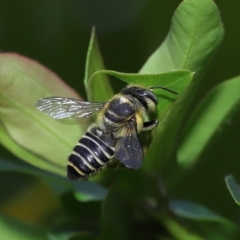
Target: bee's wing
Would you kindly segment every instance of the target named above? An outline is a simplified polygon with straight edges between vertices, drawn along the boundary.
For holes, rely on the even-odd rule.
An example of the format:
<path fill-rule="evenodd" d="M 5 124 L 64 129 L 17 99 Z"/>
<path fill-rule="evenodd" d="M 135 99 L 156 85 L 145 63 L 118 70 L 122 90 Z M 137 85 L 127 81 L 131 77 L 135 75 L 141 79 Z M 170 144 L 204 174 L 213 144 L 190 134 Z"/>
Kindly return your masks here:
<path fill-rule="evenodd" d="M 137 169 L 141 166 L 143 159 L 143 151 L 140 143 L 138 137 L 137 133 L 136 126 L 130 127 L 132 128 L 126 127 L 126 128 L 124 136 L 119 139 L 116 145 L 115 154 L 115 158 L 123 163 L 126 167 L 130 168 Z"/>
<path fill-rule="evenodd" d="M 105 103 L 97 102 L 91 102 L 83 101 L 75 99 L 63 97 L 46 97 L 48 98 L 44 98 L 37 101 L 36 104 L 37 109 L 43 112 L 52 117 L 56 120 L 60 121 L 64 123 L 73 124 L 80 122 L 83 122 L 89 119 L 93 116 L 93 114 L 100 110 L 104 107 Z"/>

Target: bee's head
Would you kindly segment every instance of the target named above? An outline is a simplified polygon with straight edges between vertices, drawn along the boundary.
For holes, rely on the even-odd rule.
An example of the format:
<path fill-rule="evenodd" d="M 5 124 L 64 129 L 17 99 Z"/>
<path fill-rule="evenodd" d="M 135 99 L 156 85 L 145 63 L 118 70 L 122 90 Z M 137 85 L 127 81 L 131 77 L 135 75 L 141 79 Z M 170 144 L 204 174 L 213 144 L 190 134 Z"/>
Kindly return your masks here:
<path fill-rule="evenodd" d="M 157 104 L 158 104 L 158 99 L 156 95 L 152 92 L 152 90 L 144 88 L 137 86 L 131 86 L 131 85 L 122 90 L 122 94 L 127 95 L 129 95 L 130 99 L 132 98 L 135 101 L 141 105 L 147 110 L 153 110 L 155 109 Z"/>
<path fill-rule="evenodd" d="M 154 92 L 153 93 L 152 89 L 162 88 L 161 89 L 177 94 L 176 92 L 167 88 L 160 86 L 156 86 L 148 88 L 148 89 L 137 86 L 131 86 L 131 85 L 122 90 L 122 94 L 126 94 L 130 95 L 135 98 L 148 110 L 154 110 L 156 106 L 158 103 L 158 98 Z"/>

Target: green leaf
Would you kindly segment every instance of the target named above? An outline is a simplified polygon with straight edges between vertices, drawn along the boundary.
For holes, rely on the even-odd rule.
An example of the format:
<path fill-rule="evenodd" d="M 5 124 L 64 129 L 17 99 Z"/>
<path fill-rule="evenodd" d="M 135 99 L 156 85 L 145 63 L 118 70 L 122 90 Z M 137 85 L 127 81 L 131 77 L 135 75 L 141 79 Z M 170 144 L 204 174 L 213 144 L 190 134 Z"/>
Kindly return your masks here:
<path fill-rule="evenodd" d="M 225 177 L 225 182 L 229 191 L 230 191 L 230 193 L 234 200 L 239 206 L 240 204 L 240 187 L 238 183 L 237 183 L 235 179 L 232 175 L 229 175 Z"/>
<path fill-rule="evenodd" d="M 71 238 L 72 236 L 76 234 L 75 231 L 68 231 L 64 230 L 66 231 L 54 232 L 50 232 L 49 235 L 49 239 L 52 240 L 67 240 Z"/>
<path fill-rule="evenodd" d="M 77 200 L 82 202 L 95 201 L 100 201 L 104 200 L 107 194 L 107 189 L 106 189 L 100 185 L 96 184 L 98 183 L 90 182 L 79 182 L 75 184 L 74 185 L 76 190 L 75 194 L 74 194 Z"/>
<path fill-rule="evenodd" d="M 49 172 L 42 170 L 41 169 L 28 164 L 22 161 L 4 160 L 6 159 L 0 158 L 0 171 L 3 172 L 17 172 L 39 177 L 44 178 L 44 177 L 49 178 L 57 178 L 66 179 L 58 175 L 53 174 Z"/>
<path fill-rule="evenodd" d="M 205 238 L 200 236 L 196 231 L 191 231 L 185 226 L 178 221 L 174 219 L 168 218 L 163 222 L 163 223 L 172 237 L 171 239 L 182 240 L 205 240 Z"/>
<path fill-rule="evenodd" d="M 144 65 L 140 71 L 140 73 L 151 73 L 171 71 L 177 69 L 187 69 L 195 73 L 193 81 L 186 91 L 179 98 L 167 113 L 158 127 L 159 137 L 155 138 L 145 158 L 146 165 L 149 170 L 159 171 L 161 165 L 167 161 L 173 151 L 177 137 L 176 137 L 180 130 L 183 122 L 183 118 L 188 108 L 191 103 L 203 75 L 213 55 L 220 44 L 223 37 L 223 28 L 219 12 L 215 3 L 211 0 L 184 0 L 179 6 L 173 16 L 170 30 L 162 45 L 156 50 Z"/>
<path fill-rule="evenodd" d="M 198 232 L 200 236 L 204 236 L 204 239 L 217 239 L 221 240 L 230 239 L 238 239 L 240 232 L 239 227 L 235 223 L 228 220 L 216 213 L 201 205 L 192 202 L 186 201 L 181 201 L 175 200 L 170 202 L 169 207 L 172 212 L 178 216 L 184 218 L 185 224 L 189 226 L 197 235 Z"/>
<path fill-rule="evenodd" d="M 79 98 L 79 96 L 63 82 L 55 74 L 48 70 L 38 63 L 25 57 L 15 54 L 6 54 L 4 53 L 0 55 L 0 118 L 0 142 L 17 156 L 27 162 L 38 167 L 58 174 L 65 175 L 66 162 L 67 158 L 73 147 L 83 133 L 79 126 L 69 126 L 61 124 L 40 112 L 35 108 L 35 103 L 38 99 L 49 96 L 64 96 L 68 97 Z"/>
<path fill-rule="evenodd" d="M 104 202 L 103 203 L 102 209 L 101 226 L 101 231 L 99 235 L 96 239 L 97 240 L 112 239 L 113 235 L 115 240 L 119 240 L 126 239 L 134 239 L 136 236 L 133 231 L 134 228 L 130 213 L 131 213 L 131 209 L 130 208 L 124 199 L 120 192 L 115 189 L 111 188 L 113 189 L 110 189 L 106 198 Z"/>
<path fill-rule="evenodd" d="M 226 220 L 216 213 L 200 205 L 190 202 L 186 201 L 182 201 L 174 200 L 175 201 L 171 201 L 169 206 L 171 211 L 175 213 L 177 215 L 186 218 L 198 220 L 207 221 L 226 221 Z"/>
<path fill-rule="evenodd" d="M 49 169 L 47 170 L 61 175 L 66 175 L 65 170 L 57 166 L 50 163 L 51 162 L 46 161 L 41 157 L 26 149 L 21 146 L 11 138 L 8 133 L 0 121 L 0 132 L 1 134 L 0 139 L 0 143 L 7 148 L 14 154 L 21 159 L 22 159 L 28 162 L 32 162 L 37 166 L 41 166 L 42 169 Z"/>
<path fill-rule="evenodd" d="M 159 89 L 153 91 L 158 95 L 160 99 L 157 108 L 157 115 L 160 120 L 173 103 L 189 84 L 192 78 L 193 74 L 189 71 L 185 70 L 181 70 L 163 73 L 151 74 L 142 74 L 124 73 L 108 70 L 96 71 L 90 79 L 94 79 L 96 75 L 108 74 L 128 83 L 129 84 L 134 84 L 146 87 L 155 86 L 163 86 L 175 91 L 179 94 L 175 95 L 166 91 Z"/>
<path fill-rule="evenodd" d="M 0 226 L 1 240 L 14 240 L 12 239 L 21 240 L 46 240 L 47 233 L 44 229 L 38 226 L 33 225 L 8 217 L 4 216 L 0 216 Z"/>
<path fill-rule="evenodd" d="M 100 185 L 94 182 L 78 181 L 71 181 L 66 178 L 34 167 L 23 162 L 18 162 L 6 160 L 0 158 L 0 172 L 18 172 L 27 174 L 39 177 L 43 180 L 55 190 L 61 194 L 65 192 L 74 191 L 75 196 L 77 200 L 84 202 L 91 201 L 99 201 L 104 199 L 107 193 L 106 189 Z"/>
<path fill-rule="evenodd" d="M 98 193 L 94 192 L 93 191 L 87 194 L 88 193 L 76 192 L 75 191 L 75 196 L 77 200 L 82 202 L 95 201 L 101 201 L 105 198 L 106 194 L 106 190 L 103 189 L 102 191 L 99 189 L 97 190 L 100 190 Z"/>
<path fill-rule="evenodd" d="M 237 77 L 230 80 L 224 82 L 220 84 L 210 91 L 200 103 L 196 108 L 188 122 L 186 126 L 185 130 L 183 134 L 184 138 L 182 139 L 181 144 L 178 150 L 177 157 L 178 161 L 182 166 L 187 167 L 191 166 L 199 157 L 215 134 L 216 134 L 218 129 L 228 125 L 234 113 L 239 109 L 240 105 L 239 106 L 240 96 L 239 92 L 240 86 L 240 77 Z"/>
<path fill-rule="evenodd" d="M 166 38 L 162 44 L 149 58 L 140 71 L 142 73 L 164 72 L 176 69 L 187 69 L 194 72 L 198 75 L 205 69 L 210 59 L 222 40 L 223 36 L 223 26 L 220 18 L 220 14 L 214 1 L 210 0 L 184 0 L 176 10 L 172 19 L 170 30 Z"/>
<path fill-rule="evenodd" d="M 95 27 L 94 29 L 93 27 L 88 50 L 85 69 L 85 75 L 84 82 L 89 102 L 90 101 L 100 101 L 104 102 L 108 100 L 113 96 L 113 91 L 109 82 L 109 80 L 106 74 L 104 75 L 99 75 L 93 80 L 95 81 L 91 81 L 90 78 L 95 71 L 101 70 L 105 68 L 104 65 L 98 44 L 95 31 Z"/>

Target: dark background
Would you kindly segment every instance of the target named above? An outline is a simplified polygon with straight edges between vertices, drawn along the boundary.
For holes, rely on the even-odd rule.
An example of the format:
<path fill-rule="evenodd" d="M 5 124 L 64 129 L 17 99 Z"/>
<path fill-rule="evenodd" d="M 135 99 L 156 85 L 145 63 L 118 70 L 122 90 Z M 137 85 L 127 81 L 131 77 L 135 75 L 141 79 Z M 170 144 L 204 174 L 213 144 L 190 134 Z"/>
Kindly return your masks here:
<path fill-rule="evenodd" d="M 104 0 L 44 0 L 38 1 L 20 0 L 0 0 L 0 51 L 5 52 L 16 52 L 38 61 L 55 72 L 84 97 L 86 97 L 83 84 L 85 61 L 92 25 L 96 27 L 99 44 L 107 69 L 125 72 L 137 72 L 151 54 L 163 41 L 168 31 L 173 13 L 181 1 L 177 0 Z M 236 219 L 238 207 L 234 203 L 226 189 L 223 178 L 226 174 L 233 173 L 240 182 L 240 151 L 239 144 L 240 128 L 239 124 L 240 114 L 236 114 L 229 125 L 219 130 L 218 139 L 209 146 L 201 157 L 199 165 L 194 168 L 179 191 L 171 194 L 176 197 L 193 200 L 206 205 L 230 218 Z M 224 40 L 208 69 L 195 99 L 192 105 L 192 109 L 209 90 L 222 81 L 240 75 L 240 2 L 235 0 L 219 0 L 215 1 L 219 8 L 226 32 Z M 0 203 L 11 197 L 15 191 L 20 189 L 33 179 L 22 174 L 10 173 L 0 173 L 0 182 L 5 181 L 6 184 L 0 186 Z M 7 151 L 0 146 L 0 157 L 7 158 L 15 158 Z M 114 86 L 116 90 L 121 88 L 123 84 L 114 82 Z"/>

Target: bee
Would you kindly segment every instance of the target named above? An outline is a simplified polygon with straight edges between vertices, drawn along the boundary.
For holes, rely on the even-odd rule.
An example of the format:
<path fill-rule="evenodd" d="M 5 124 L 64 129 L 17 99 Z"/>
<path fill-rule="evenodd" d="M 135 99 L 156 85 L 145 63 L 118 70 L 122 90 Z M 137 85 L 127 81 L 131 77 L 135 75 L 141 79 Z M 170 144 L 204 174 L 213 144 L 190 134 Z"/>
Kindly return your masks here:
<path fill-rule="evenodd" d="M 91 102 L 63 97 L 49 97 L 38 100 L 36 104 L 37 109 L 43 112 L 57 120 L 83 120 L 90 119 L 96 114 L 95 122 L 90 125 L 85 133 L 73 149 L 67 163 L 67 175 L 69 179 L 74 180 L 79 178 L 86 179 L 91 175 L 96 173 L 110 162 L 113 157 L 121 162 L 128 168 L 137 169 L 141 166 L 143 159 L 143 150 L 139 141 L 138 134 L 143 131 L 150 131 L 158 125 L 158 120 L 152 120 L 144 122 L 144 118 L 148 112 L 155 111 L 158 102 L 158 98 L 153 90 L 158 88 L 177 94 L 175 91 L 162 86 L 156 86 L 148 88 L 133 85 L 129 85 L 107 102 Z"/>

